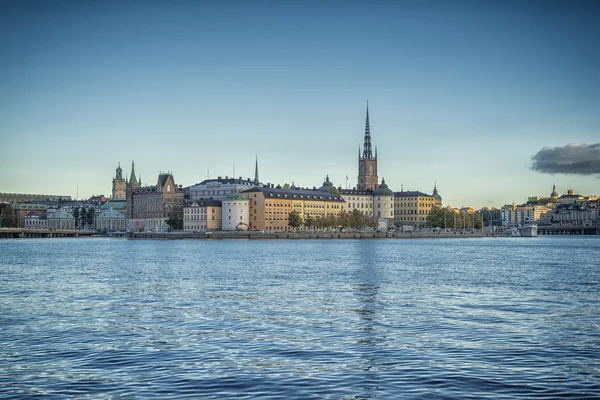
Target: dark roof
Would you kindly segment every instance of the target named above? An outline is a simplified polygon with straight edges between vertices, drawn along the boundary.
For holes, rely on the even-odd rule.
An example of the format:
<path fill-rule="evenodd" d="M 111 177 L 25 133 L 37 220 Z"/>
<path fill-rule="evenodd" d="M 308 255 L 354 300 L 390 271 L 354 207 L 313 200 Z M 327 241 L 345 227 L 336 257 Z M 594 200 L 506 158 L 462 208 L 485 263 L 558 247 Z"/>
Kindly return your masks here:
<path fill-rule="evenodd" d="M 339 192 L 343 195 L 368 195 L 372 196 L 373 195 L 373 191 L 371 190 L 367 190 L 347 189 L 340 189 Z"/>
<path fill-rule="evenodd" d="M 254 181 L 249 178 L 245 179 L 237 178 L 231 178 L 225 177 L 227 178 L 207 179 L 203 181 L 198 184 L 192 185 L 190 186 L 201 185 L 205 185 L 209 183 L 233 184 L 250 185 L 254 185 Z"/>
<path fill-rule="evenodd" d="M 207 199 L 205 200 L 199 200 L 187 202 L 184 206 L 189 207 L 194 203 L 195 203 L 199 206 L 205 207 L 206 206 L 216 206 L 220 207 L 222 205 L 222 201 L 221 200 Z"/>
<path fill-rule="evenodd" d="M 396 197 L 435 197 L 433 196 L 422 192 L 416 191 L 403 191 L 399 192 L 395 192 L 394 195 Z"/>
<path fill-rule="evenodd" d="M 390 189 L 389 188 L 384 179 L 382 179 L 382 183 L 379 186 L 374 192 L 374 196 L 394 196 L 394 192 Z"/>
<path fill-rule="evenodd" d="M 294 189 L 272 188 L 256 187 L 240 192 L 242 193 L 263 192 L 266 199 L 267 198 L 282 198 L 291 199 L 324 200 L 345 202 L 341 196 L 315 190 L 303 189 Z"/>
<path fill-rule="evenodd" d="M 142 194 L 157 193 L 157 186 L 144 186 L 146 187 L 142 187 L 134 189 L 133 193 L 136 194 Z M 180 187 L 175 187 L 175 193 L 183 193 L 183 189 L 178 188 Z"/>
<path fill-rule="evenodd" d="M 169 177 L 173 176 L 169 174 L 160 174 L 158 179 L 159 179 L 158 187 L 159 186 L 162 188 L 166 183 Z"/>

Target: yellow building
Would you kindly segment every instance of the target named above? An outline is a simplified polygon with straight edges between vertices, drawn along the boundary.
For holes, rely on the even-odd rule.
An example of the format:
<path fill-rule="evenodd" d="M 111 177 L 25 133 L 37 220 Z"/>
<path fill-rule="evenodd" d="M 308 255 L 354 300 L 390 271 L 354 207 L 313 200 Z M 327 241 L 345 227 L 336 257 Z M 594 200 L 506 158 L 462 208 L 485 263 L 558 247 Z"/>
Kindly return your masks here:
<path fill-rule="evenodd" d="M 222 201 L 209 199 L 207 200 L 203 200 L 193 201 L 187 204 L 183 208 L 183 228 L 185 232 L 220 230 L 222 222 Z"/>
<path fill-rule="evenodd" d="M 262 230 L 279 232 L 292 230 L 288 223 L 288 216 L 293 211 L 298 211 L 303 221 L 309 216 L 315 217 L 323 217 L 329 214 L 336 214 L 347 208 L 343 197 L 315 190 L 256 187 L 242 192 L 250 201 L 249 207 L 250 215 L 250 229 Z"/>
<path fill-rule="evenodd" d="M 433 208 L 441 207 L 441 199 L 436 198 L 435 196 L 416 191 L 402 191 L 394 193 L 394 222 L 396 226 L 411 225 L 415 228 L 422 228 L 426 226 L 427 222 L 427 216 Z"/>

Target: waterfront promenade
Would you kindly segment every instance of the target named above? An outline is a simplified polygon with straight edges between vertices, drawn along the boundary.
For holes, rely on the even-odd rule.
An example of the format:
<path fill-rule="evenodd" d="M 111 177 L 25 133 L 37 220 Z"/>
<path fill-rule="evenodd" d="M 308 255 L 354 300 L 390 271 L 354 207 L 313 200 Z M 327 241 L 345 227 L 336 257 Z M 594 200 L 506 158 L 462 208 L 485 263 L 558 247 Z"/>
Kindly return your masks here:
<path fill-rule="evenodd" d="M 311 239 L 373 239 L 396 238 L 400 239 L 435 238 L 453 238 L 494 237 L 491 233 L 467 230 L 463 231 L 458 230 L 456 231 L 441 232 L 425 231 L 399 232 L 380 233 L 374 232 L 281 232 L 277 233 L 257 232 L 228 232 L 196 233 L 180 233 L 176 232 L 164 233 L 144 232 L 125 234 L 132 239 L 237 239 L 288 239 L 292 240 Z"/>

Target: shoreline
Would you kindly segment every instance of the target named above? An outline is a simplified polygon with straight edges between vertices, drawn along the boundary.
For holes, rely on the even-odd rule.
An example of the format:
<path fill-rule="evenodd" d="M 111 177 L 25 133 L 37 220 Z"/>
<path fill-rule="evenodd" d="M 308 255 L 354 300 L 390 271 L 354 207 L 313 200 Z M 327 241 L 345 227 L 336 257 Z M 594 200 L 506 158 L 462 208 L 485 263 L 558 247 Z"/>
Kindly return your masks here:
<path fill-rule="evenodd" d="M 482 238 L 505 237 L 501 235 L 495 235 L 485 232 L 463 232 L 459 231 L 445 232 L 422 232 L 414 231 L 412 232 L 369 233 L 335 232 L 290 232 L 272 233 L 250 232 L 217 232 L 201 234 L 200 233 L 146 232 L 142 232 L 118 234 L 119 237 L 124 237 L 132 239 L 160 239 L 167 240 L 190 239 L 220 240 L 229 239 L 264 240 L 299 240 L 322 239 L 352 239 L 356 240 L 365 239 L 409 239 L 432 238 Z"/>

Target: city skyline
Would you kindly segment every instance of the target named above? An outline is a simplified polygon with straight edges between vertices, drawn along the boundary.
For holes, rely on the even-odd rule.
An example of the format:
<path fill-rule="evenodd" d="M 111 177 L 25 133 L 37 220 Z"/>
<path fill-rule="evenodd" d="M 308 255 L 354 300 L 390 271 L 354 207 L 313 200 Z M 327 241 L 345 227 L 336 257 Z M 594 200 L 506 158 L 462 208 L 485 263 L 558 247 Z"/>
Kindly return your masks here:
<path fill-rule="evenodd" d="M 336 187 L 357 186 L 357 151 L 363 140 L 367 99 L 373 147 L 378 149 L 378 175 L 395 191 L 416 190 L 431 194 L 435 181 L 446 205 L 496 208 L 535 195 L 549 195 L 555 183 L 560 195 L 570 188 L 583 195 L 600 194 L 600 94 L 597 77 L 600 64 L 600 30 L 596 23 L 600 7 L 594 2 L 494 2 L 483 4 L 469 2 L 279 3 L 207 3 L 181 2 L 174 6 L 161 2 L 88 3 L 58 2 L 4 2 L 0 14 L 0 133 L 0 192 L 64 194 L 86 198 L 96 194 L 110 195 L 110 184 L 119 161 L 127 177 L 132 159 L 145 184 L 155 184 L 159 171 L 172 171 L 177 184 L 188 186 L 216 176 L 254 177 L 254 158 L 258 157 L 261 182 L 319 188 L 327 174 Z"/>

